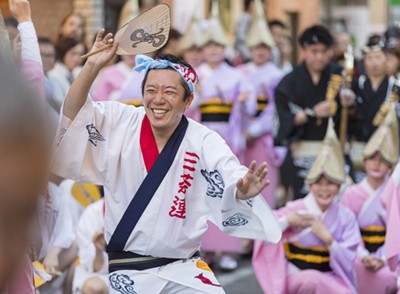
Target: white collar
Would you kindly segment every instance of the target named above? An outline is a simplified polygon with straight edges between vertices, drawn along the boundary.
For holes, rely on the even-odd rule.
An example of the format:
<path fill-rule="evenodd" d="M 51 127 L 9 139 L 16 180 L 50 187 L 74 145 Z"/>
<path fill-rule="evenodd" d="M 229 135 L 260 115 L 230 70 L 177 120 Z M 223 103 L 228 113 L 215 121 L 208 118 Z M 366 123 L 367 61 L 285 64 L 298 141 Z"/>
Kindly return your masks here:
<path fill-rule="evenodd" d="M 315 197 L 311 191 L 304 199 L 304 203 L 307 209 L 308 213 L 313 215 L 317 217 L 320 217 L 323 213 L 323 212 L 318 205 L 316 201 Z M 328 209 L 329 211 L 329 208 Z"/>
<path fill-rule="evenodd" d="M 367 180 L 367 177 L 366 177 L 360 182 L 360 186 L 366 191 L 368 195 L 372 195 L 375 194 L 376 190 L 373 189 Z M 379 189 L 378 187 L 377 191 Z"/>

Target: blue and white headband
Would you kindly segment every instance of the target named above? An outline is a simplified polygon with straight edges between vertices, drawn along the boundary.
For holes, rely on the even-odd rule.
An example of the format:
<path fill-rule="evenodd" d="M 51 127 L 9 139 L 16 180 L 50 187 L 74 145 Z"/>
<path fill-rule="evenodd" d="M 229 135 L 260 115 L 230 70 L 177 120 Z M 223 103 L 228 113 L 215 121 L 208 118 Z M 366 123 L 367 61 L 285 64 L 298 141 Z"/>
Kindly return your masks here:
<path fill-rule="evenodd" d="M 183 65 L 171 62 L 166 60 L 160 59 L 155 60 L 147 56 L 143 55 L 137 55 L 135 59 L 136 65 L 134 70 L 140 73 L 141 71 L 145 70 L 145 76 L 149 70 L 154 69 L 162 69 L 170 67 L 177 71 L 186 82 L 192 94 L 194 92 L 195 86 L 198 80 L 196 73 L 191 69 Z"/>

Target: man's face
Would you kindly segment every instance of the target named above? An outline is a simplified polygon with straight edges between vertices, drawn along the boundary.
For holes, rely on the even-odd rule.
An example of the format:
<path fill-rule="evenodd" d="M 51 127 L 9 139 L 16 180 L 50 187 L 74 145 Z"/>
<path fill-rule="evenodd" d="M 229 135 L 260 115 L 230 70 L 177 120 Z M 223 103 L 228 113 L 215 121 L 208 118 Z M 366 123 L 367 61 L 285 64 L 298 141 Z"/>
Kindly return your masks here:
<path fill-rule="evenodd" d="M 145 110 L 153 130 L 156 130 L 172 134 L 173 131 L 179 123 L 183 114 L 185 109 L 188 109 L 193 99 L 193 95 L 184 102 L 184 89 L 180 82 L 182 78 L 176 71 L 167 69 L 154 69 L 149 71 L 144 89 L 143 97 Z"/>
<path fill-rule="evenodd" d="M 365 53 L 364 58 L 364 63 L 366 70 L 367 68 L 368 75 L 375 76 L 380 76 L 385 74 L 386 73 L 387 65 L 387 58 L 386 54 L 382 51 L 378 51 L 374 52 L 369 52 Z"/>
<path fill-rule="evenodd" d="M 54 46 L 50 44 L 39 44 L 40 52 L 43 65 L 43 69 L 45 73 L 46 73 L 52 69 L 54 67 L 56 54 Z"/>
<path fill-rule="evenodd" d="M 275 25 L 271 27 L 271 32 L 274 40 L 278 48 L 280 48 L 284 41 L 285 37 L 284 33 L 284 28 L 278 25 Z"/>
<path fill-rule="evenodd" d="M 267 46 L 263 44 L 250 48 L 250 52 L 252 57 L 252 61 L 258 66 L 263 64 L 269 61 L 271 57 L 271 49 Z"/>
<path fill-rule="evenodd" d="M 387 75 L 390 76 L 395 76 L 398 72 L 400 68 L 400 60 L 395 54 L 389 53 L 387 55 Z"/>
<path fill-rule="evenodd" d="M 336 48 L 337 54 L 342 54 L 346 52 L 347 52 L 348 46 L 351 45 L 351 41 L 349 35 L 345 33 L 341 33 L 336 36 Z"/>
<path fill-rule="evenodd" d="M 303 49 L 304 56 L 307 67 L 317 72 L 322 72 L 326 67 L 329 63 L 332 55 L 332 52 L 330 48 L 329 48 L 325 45 L 321 43 L 316 43 L 318 44 L 313 44 L 309 45 Z"/>

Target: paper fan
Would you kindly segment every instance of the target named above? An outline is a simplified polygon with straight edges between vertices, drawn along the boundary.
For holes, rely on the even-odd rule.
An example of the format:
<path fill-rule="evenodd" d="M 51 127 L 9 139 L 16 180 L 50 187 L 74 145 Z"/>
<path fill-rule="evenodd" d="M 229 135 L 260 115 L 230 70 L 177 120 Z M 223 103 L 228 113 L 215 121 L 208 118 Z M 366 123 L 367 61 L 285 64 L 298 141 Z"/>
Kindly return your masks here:
<path fill-rule="evenodd" d="M 170 7 L 166 4 L 159 4 L 136 17 L 127 23 L 118 30 L 114 37 L 114 40 L 120 42 L 116 54 L 121 55 L 134 55 L 148 53 L 158 50 L 164 46 L 168 40 L 171 22 L 170 11 Z M 86 58 L 113 46 L 110 44 L 81 57 Z"/>

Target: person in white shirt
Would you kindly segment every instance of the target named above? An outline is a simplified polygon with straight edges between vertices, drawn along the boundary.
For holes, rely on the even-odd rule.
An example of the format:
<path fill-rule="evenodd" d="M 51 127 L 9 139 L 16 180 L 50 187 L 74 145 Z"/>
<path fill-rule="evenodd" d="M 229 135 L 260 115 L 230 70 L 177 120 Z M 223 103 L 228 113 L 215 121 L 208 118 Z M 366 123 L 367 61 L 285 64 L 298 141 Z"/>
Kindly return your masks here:
<path fill-rule="evenodd" d="M 106 244 L 104 238 L 104 221 L 105 203 L 103 198 L 88 206 L 84 211 L 77 226 L 77 236 L 79 247 L 79 265 L 76 267 L 73 284 L 73 289 L 74 293 L 91 294 L 108 294 L 108 256 L 105 251 Z"/>

